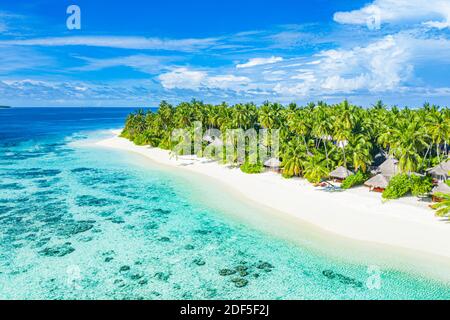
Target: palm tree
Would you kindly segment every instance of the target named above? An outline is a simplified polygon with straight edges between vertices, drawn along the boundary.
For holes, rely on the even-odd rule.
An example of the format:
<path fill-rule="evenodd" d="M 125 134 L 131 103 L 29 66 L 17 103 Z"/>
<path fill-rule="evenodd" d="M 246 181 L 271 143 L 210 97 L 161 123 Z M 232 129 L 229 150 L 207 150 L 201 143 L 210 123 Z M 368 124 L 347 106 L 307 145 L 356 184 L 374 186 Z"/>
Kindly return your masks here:
<path fill-rule="evenodd" d="M 426 119 L 427 123 L 426 126 L 432 140 L 432 141 L 436 146 L 436 152 L 439 162 L 440 160 L 440 145 L 445 143 L 445 150 L 447 147 L 448 137 L 450 134 L 450 122 L 448 117 L 444 113 L 440 113 L 438 109 L 434 108 L 428 114 Z"/>
<path fill-rule="evenodd" d="M 333 119 L 332 115 L 327 106 L 320 105 L 316 110 L 314 114 L 314 119 L 312 132 L 317 139 L 318 143 L 317 142 L 316 148 L 318 147 L 320 142 L 322 142 L 324 146 L 327 163 L 326 164 L 329 170 L 328 155 L 328 149 L 327 145 L 333 131 Z"/>
<path fill-rule="evenodd" d="M 426 137 L 427 137 L 426 133 L 419 119 L 411 118 L 413 119 L 406 119 L 400 122 L 399 126 L 393 130 L 392 135 L 393 153 L 399 161 L 399 168 L 401 172 L 410 173 L 416 171 L 421 161 L 421 154 L 427 147 Z"/>
<path fill-rule="evenodd" d="M 295 140 L 290 141 L 287 147 L 285 152 L 283 154 L 283 163 L 282 161 L 283 173 L 284 175 L 290 177 L 295 176 L 299 176 L 302 172 L 303 168 L 303 164 L 307 157 L 306 146 L 297 139 L 293 139 Z"/>
<path fill-rule="evenodd" d="M 279 124 L 281 120 L 280 113 L 281 109 L 282 111 L 282 106 L 278 104 L 272 104 L 268 102 L 265 102 L 260 108 L 258 118 L 259 118 L 259 122 L 262 127 L 270 130 L 271 129 L 278 127 Z"/>
<path fill-rule="evenodd" d="M 351 137 L 349 143 L 349 147 L 351 151 L 351 157 L 354 170 L 357 171 L 360 169 L 364 172 L 366 172 L 368 167 L 372 161 L 371 152 L 372 144 L 364 134 L 358 134 Z"/>
<path fill-rule="evenodd" d="M 314 183 L 319 183 L 321 180 L 329 175 L 329 170 L 327 169 L 325 157 L 320 153 L 308 158 L 307 162 L 304 162 L 304 166 L 303 175 L 309 182 Z"/>
<path fill-rule="evenodd" d="M 442 199 L 443 199 L 443 201 L 435 204 L 433 205 L 432 206 L 433 209 L 437 209 L 436 215 L 442 217 L 448 216 L 450 213 L 450 194 L 438 193 L 437 192 L 436 196 Z"/>

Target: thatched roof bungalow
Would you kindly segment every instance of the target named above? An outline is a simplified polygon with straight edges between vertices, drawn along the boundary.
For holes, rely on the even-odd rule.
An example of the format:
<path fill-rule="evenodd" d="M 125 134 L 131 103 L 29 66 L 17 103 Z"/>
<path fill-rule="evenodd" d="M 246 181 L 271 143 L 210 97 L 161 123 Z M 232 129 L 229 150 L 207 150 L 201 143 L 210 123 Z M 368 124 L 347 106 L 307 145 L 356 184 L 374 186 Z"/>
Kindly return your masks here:
<path fill-rule="evenodd" d="M 444 181 L 449 179 L 450 175 L 449 176 L 450 168 L 450 160 L 446 160 L 448 161 L 443 162 L 436 166 L 432 168 L 427 170 L 427 173 L 431 175 L 434 178 L 439 181 Z"/>
<path fill-rule="evenodd" d="M 443 200 L 437 195 L 440 193 L 446 194 L 450 194 L 450 186 L 443 182 L 440 182 L 432 191 L 433 201 L 435 202 L 439 202 Z"/>
<path fill-rule="evenodd" d="M 382 174 L 378 174 L 367 181 L 363 184 L 371 188 L 371 191 L 381 192 L 385 190 L 387 187 L 389 183 L 390 178 Z"/>
<path fill-rule="evenodd" d="M 399 173 L 398 162 L 398 160 L 392 157 L 390 157 L 387 159 L 378 167 L 377 172 L 387 177 L 391 177 Z"/>
<path fill-rule="evenodd" d="M 353 172 L 342 166 L 341 166 L 337 168 L 330 173 L 330 177 L 335 179 L 341 181 L 354 174 Z"/>

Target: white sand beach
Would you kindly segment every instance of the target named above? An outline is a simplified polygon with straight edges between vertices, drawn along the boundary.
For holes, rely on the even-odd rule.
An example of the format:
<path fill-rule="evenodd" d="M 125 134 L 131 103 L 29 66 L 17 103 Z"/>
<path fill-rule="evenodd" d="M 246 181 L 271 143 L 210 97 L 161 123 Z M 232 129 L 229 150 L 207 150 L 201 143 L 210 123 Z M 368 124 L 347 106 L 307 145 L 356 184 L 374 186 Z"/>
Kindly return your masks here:
<path fill-rule="evenodd" d="M 176 167 L 207 176 L 221 182 L 225 186 L 233 190 L 249 200 L 284 213 L 314 225 L 322 229 L 348 238 L 403 248 L 439 256 L 446 260 L 450 259 L 450 222 L 434 216 L 434 212 L 428 207 L 429 203 L 421 202 L 416 198 L 411 197 L 382 203 L 381 194 L 371 192 L 364 186 L 341 192 L 329 192 L 313 186 L 305 180 L 297 178 L 291 179 L 284 179 L 278 174 L 270 172 L 254 175 L 243 174 L 239 169 L 227 167 L 207 159 L 202 159 L 195 156 L 172 158 L 168 151 L 146 146 L 137 146 L 125 139 L 117 136 L 118 132 L 114 131 L 115 137 L 97 142 L 97 146 L 119 149 L 140 154 L 160 164 Z"/>

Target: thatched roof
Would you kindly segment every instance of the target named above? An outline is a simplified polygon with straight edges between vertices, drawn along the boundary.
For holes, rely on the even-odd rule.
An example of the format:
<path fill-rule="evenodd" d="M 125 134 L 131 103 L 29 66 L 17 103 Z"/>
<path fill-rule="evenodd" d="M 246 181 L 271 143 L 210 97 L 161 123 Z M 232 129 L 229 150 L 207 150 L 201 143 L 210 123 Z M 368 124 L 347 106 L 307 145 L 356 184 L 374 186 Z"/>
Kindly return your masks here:
<path fill-rule="evenodd" d="M 281 161 L 277 158 L 272 158 L 270 159 L 265 162 L 264 161 L 264 166 L 266 167 L 275 168 L 279 168 L 281 165 Z"/>
<path fill-rule="evenodd" d="M 364 183 L 367 186 L 376 188 L 380 188 L 384 189 L 387 188 L 387 187 L 389 183 L 389 178 L 385 176 L 382 174 L 378 174 L 370 179 Z"/>
<path fill-rule="evenodd" d="M 450 186 L 449 186 L 445 183 L 444 182 L 440 182 L 432 191 L 432 193 L 433 195 L 437 193 L 439 193 L 450 194 Z"/>
<path fill-rule="evenodd" d="M 443 177 L 449 176 L 450 166 L 450 160 L 445 161 L 447 162 L 443 162 L 440 164 L 439 165 L 427 170 L 427 172 L 433 176 L 445 176 Z"/>
<path fill-rule="evenodd" d="M 382 163 L 378 168 L 378 172 L 385 176 L 390 177 L 398 173 L 398 160 L 394 158 L 390 157 Z"/>
<path fill-rule="evenodd" d="M 330 177 L 334 178 L 343 179 L 347 178 L 349 176 L 354 174 L 353 172 L 342 166 L 340 166 L 330 173 Z"/>

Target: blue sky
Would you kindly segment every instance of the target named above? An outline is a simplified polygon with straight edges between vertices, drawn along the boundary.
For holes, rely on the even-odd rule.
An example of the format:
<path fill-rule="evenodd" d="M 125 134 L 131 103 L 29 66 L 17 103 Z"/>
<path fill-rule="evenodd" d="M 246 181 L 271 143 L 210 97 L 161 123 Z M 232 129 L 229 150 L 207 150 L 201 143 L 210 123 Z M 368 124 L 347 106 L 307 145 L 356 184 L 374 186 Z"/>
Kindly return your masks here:
<path fill-rule="evenodd" d="M 174 103 L 194 98 L 213 103 L 225 101 L 230 103 L 252 101 L 258 103 L 268 100 L 286 103 L 294 101 L 300 104 L 320 100 L 336 102 L 346 98 L 357 104 L 370 105 L 380 98 L 389 104 L 417 106 L 426 101 L 447 106 L 450 93 L 450 0 L 360 0 L 196 1 L 142 1 L 36 0 L 0 2 L 0 104 L 20 106 L 154 106 L 164 99 Z M 68 5 L 77 4 L 81 10 L 81 30 L 68 30 L 66 25 Z"/>

